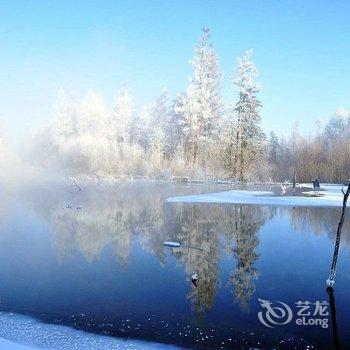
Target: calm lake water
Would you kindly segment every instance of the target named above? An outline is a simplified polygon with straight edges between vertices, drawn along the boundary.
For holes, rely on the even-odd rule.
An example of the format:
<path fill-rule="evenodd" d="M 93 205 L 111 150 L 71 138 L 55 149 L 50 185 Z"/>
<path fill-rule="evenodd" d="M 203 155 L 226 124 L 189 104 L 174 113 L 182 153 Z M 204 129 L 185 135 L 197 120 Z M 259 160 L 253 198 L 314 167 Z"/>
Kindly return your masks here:
<path fill-rule="evenodd" d="M 334 296 L 337 323 L 332 322 L 330 307 L 316 310 L 318 302 L 329 301 L 325 288 L 332 256 L 336 229 L 340 214 L 340 208 L 280 208 L 263 206 L 165 203 L 165 198 L 174 195 L 200 193 L 225 190 L 229 187 L 194 185 L 190 187 L 167 184 L 134 183 L 109 185 L 83 185 L 80 193 L 74 186 L 66 189 L 61 185 L 37 185 L 18 187 L 12 191 L 2 188 L 0 212 L 0 311 L 28 315 L 46 323 L 69 326 L 77 329 L 116 337 L 141 339 L 177 345 L 185 348 L 208 349 L 337 349 L 334 344 L 335 325 L 342 349 L 350 349 L 350 253 L 349 217 L 344 225 Z M 328 329 L 319 324 L 297 325 L 299 311 L 312 314 L 303 318 L 306 323 L 318 318 L 328 322 Z M 181 248 L 164 247 L 164 241 L 176 241 L 182 244 Z M 259 299 L 272 301 L 272 312 L 261 306 Z M 197 287 L 191 282 L 190 275 L 198 274 Z M 311 302 L 302 310 L 300 302 Z M 259 311 L 261 317 L 268 327 L 259 320 Z"/>

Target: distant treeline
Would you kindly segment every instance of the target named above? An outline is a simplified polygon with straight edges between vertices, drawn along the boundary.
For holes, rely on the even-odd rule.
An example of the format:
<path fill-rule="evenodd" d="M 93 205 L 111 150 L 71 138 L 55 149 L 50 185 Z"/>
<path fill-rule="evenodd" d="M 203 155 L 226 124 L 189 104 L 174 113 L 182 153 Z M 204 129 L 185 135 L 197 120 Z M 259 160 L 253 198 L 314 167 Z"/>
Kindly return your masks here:
<path fill-rule="evenodd" d="M 221 92 L 221 75 L 217 54 L 210 41 L 209 31 L 204 28 L 203 33 L 195 47 L 192 61 L 193 73 L 185 92 L 179 94 L 174 100 L 170 100 L 168 92 L 164 90 L 156 101 L 143 107 L 141 111 L 135 110 L 129 87 L 124 85 L 115 98 L 112 106 L 106 106 L 101 97 L 91 90 L 81 102 L 74 102 L 61 90 L 55 108 L 55 115 L 53 123 L 35 136 L 28 151 L 37 164 L 63 168 L 73 174 L 111 175 L 123 178 L 139 176 L 166 179 L 174 175 L 201 177 L 209 175 L 241 181 L 256 180 L 264 181 L 268 180 L 279 181 L 290 180 L 296 171 L 298 181 L 309 181 L 316 176 L 322 181 L 344 181 L 349 177 L 350 163 L 349 141 L 350 133 L 350 112 L 340 108 L 325 127 L 318 126 L 315 135 L 306 137 L 300 135 L 296 125 L 289 138 L 278 138 L 273 132 L 266 136 L 260 128 L 262 105 L 258 96 L 261 84 L 257 81 L 258 71 L 252 60 L 252 50 L 247 50 L 237 59 L 235 72 L 232 78 L 232 88 L 235 94 L 231 104 L 224 105 Z"/>

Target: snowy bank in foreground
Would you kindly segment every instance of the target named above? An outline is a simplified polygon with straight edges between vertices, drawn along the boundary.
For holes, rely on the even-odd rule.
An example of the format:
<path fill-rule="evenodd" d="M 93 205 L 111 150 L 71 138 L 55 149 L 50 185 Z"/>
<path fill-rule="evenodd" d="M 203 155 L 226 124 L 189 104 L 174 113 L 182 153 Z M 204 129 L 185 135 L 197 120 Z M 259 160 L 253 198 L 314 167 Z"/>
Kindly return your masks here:
<path fill-rule="evenodd" d="M 34 349 L 34 348 L 27 346 L 26 346 L 12 342 L 8 340 L 1 338 L 0 339 L 0 349 L 7 350 L 30 350 Z"/>
<path fill-rule="evenodd" d="M 179 347 L 163 344 L 130 339 L 127 340 L 100 335 L 79 331 L 69 327 L 46 324 L 40 322 L 30 317 L 5 313 L 0 313 L 0 349 L 13 350 L 46 349 L 75 350 L 92 350 L 96 349 L 101 350 L 113 350 L 117 349 L 140 350 L 163 349 L 167 350 L 180 349 Z"/>
<path fill-rule="evenodd" d="M 276 196 L 273 192 L 259 191 L 250 191 L 234 190 L 221 192 L 196 195 L 191 195 L 171 197 L 166 200 L 167 202 L 190 203 L 222 203 L 245 204 L 261 205 L 282 206 L 293 206 L 316 207 L 337 207 L 342 206 L 343 195 L 341 191 L 342 185 L 332 185 L 321 185 L 321 191 L 319 191 L 320 197 L 286 196 Z M 306 184 L 302 187 L 310 187 L 310 185 Z M 303 192 L 305 195 L 310 194 L 310 192 Z"/>

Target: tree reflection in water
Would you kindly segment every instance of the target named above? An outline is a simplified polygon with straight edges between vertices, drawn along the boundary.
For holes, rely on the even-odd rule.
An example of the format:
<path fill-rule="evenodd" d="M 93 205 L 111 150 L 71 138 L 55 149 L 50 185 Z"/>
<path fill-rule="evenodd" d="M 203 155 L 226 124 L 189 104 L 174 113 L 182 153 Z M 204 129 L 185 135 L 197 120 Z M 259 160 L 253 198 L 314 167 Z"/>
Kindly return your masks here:
<path fill-rule="evenodd" d="M 128 264 L 132 247 L 136 238 L 143 249 L 156 257 L 163 267 L 167 262 L 167 249 L 162 245 L 164 241 L 171 240 L 181 242 L 182 248 L 171 250 L 177 261 L 184 266 L 189 288 L 187 296 L 191 301 L 194 310 L 199 313 L 204 313 L 212 308 L 220 283 L 231 284 L 235 300 L 243 310 L 248 311 L 249 302 L 255 290 L 255 284 L 259 274 L 254 265 L 258 258 L 259 232 L 260 228 L 277 213 L 290 215 L 293 226 L 310 226 L 314 232 L 334 232 L 333 227 L 338 217 L 338 210 L 297 208 L 280 208 L 240 205 L 186 204 L 167 203 L 163 200 L 177 192 L 194 192 L 193 188 L 175 188 L 168 184 L 147 184 L 133 184 L 105 185 L 85 187 L 78 195 L 72 197 L 63 191 L 40 189 L 40 196 L 35 195 L 32 189 L 20 193 L 34 212 L 51 224 L 59 261 L 72 258 L 77 252 L 82 252 L 89 263 L 99 258 L 104 247 L 111 246 L 122 268 Z M 220 281 L 219 274 L 220 260 L 225 257 L 232 258 L 232 269 L 228 281 Z M 199 273 L 197 288 L 190 281 L 190 276 L 194 273 Z M 344 235 L 345 242 L 349 244 L 349 235 Z M 193 249 L 185 246 L 199 247 L 204 250 Z M 197 193 L 204 189 L 196 188 Z"/>
<path fill-rule="evenodd" d="M 202 313 L 212 308 L 214 300 L 219 284 L 218 270 L 220 257 L 220 244 L 218 224 L 219 211 L 217 206 L 198 206 L 190 204 L 186 206 L 178 206 L 176 217 L 179 224 L 178 229 L 175 235 L 177 241 L 182 242 L 182 246 L 189 246 L 202 248 L 202 250 L 184 247 L 179 250 L 175 253 L 176 258 L 184 265 L 187 277 L 194 273 L 198 273 L 198 277 L 197 288 L 190 282 L 191 290 L 187 297 L 191 300 L 194 308 L 197 312 Z"/>
<path fill-rule="evenodd" d="M 326 232 L 331 239 L 335 240 L 338 225 L 341 213 L 341 208 L 314 208 L 297 207 L 293 208 L 280 208 L 281 213 L 286 212 L 291 219 L 292 224 L 295 231 L 303 232 L 312 232 L 313 234 L 320 235 Z M 341 245 L 350 246 L 350 220 L 345 220 L 343 227 Z"/>
<path fill-rule="evenodd" d="M 256 250 L 259 244 L 258 232 L 265 222 L 267 218 L 271 218 L 274 212 L 274 208 L 251 206 L 235 206 L 232 210 L 233 214 L 231 224 L 234 228 L 233 233 L 233 237 L 234 244 L 230 246 L 231 248 L 231 253 L 233 253 L 237 261 L 237 266 L 232 272 L 229 281 L 233 284 L 234 288 L 235 301 L 239 303 L 244 311 L 248 311 L 249 301 L 255 290 L 254 280 L 258 279 L 258 271 L 255 269 L 254 264 L 258 257 Z"/>

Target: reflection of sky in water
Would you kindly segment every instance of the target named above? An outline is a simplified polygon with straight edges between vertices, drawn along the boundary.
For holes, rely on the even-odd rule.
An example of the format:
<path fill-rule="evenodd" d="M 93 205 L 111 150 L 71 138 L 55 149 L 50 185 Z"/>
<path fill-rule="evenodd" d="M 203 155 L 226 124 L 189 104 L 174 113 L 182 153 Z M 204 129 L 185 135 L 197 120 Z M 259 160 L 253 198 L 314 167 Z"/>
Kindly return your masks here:
<path fill-rule="evenodd" d="M 337 209 L 274 208 L 254 206 L 164 203 L 164 198 L 171 195 L 217 190 L 200 186 L 194 188 L 159 185 L 134 184 L 86 189 L 75 196 L 65 191 L 39 188 L 22 189 L 1 204 L 0 231 L 0 288 L 1 310 L 31 315 L 47 322 L 67 325 L 88 331 L 125 337 L 133 337 L 189 346 L 203 344 L 213 348 L 252 347 L 262 348 L 282 345 L 282 349 L 299 348 L 310 343 L 329 350 L 331 344 L 331 330 L 319 327 L 281 326 L 272 330 L 265 328 L 257 321 L 257 314 L 260 309 L 258 298 L 285 302 L 295 309 L 294 302 L 301 300 L 328 300 L 324 285 L 329 269 L 333 247 L 332 237 L 336 229 L 339 213 Z M 350 303 L 348 293 L 350 285 L 349 268 L 349 223 L 346 222 L 338 268 L 335 298 L 340 339 L 344 345 L 350 341 L 348 308 Z M 203 251 L 186 247 L 175 249 L 162 246 L 165 240 L 179 241 L 184 245 L 201 247 Z M 199 273 L 198 287 L 193 286 L 189 278 L 194 273 Z"/>

